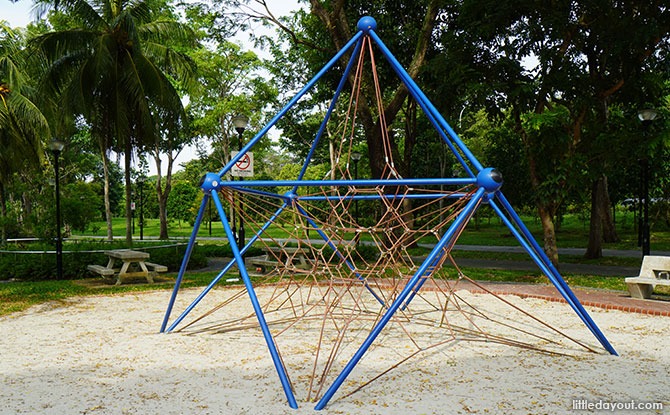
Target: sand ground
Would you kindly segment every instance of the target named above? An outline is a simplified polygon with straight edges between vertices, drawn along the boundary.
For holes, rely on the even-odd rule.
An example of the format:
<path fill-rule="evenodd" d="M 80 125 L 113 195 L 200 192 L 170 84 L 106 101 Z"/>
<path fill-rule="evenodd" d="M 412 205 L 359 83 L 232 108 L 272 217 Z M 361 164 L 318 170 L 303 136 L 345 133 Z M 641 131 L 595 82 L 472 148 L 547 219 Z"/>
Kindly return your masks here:
<path fill-rule="evenodd" d="M 385 358 L 397 352 L 398 345 L 391 334 L 381 338 L 378 347 L 363 360 L 323 411 L 315 411 L 300 386 L 307 382 L 313 342 L 299 331 L 278 340 L 296 388 L 299 410 L 290 409 L 259 329 L 212 334 L 158 333 L 170 292 L 160 291 L 137 294 L 76 298 L 64 304 L 46 304 L 0 318 L 0 414 L 399 414 L 496 413 L 543 414 L 580 413 L 572 409 L 574 400 L 645 404 L 659 402 L 670 412 L 670 322 L 669 318 L 587 308 L 591 315 L 621 356 L 607 355 L 566 305 L 534 299 L 510 299 L 542 317 L 553 318 L 570 334 L 595 346 L 597 353 L 568 349 L 568 356 L 541 353 L 507 345 L 458 341 L 418 356 L 347 397 L 358 384 L 389 365 Z M 196 293 L 186 289 L 174 309 L 181 310 Z M 214 290 L 207 300 L 213 304 L 230 294 L 230 290 Z M 623 409 L 615 413 L 664 413 L 663 409 L 635 411 Z M 472 295 L 472 301 L 491 304 L 485 295 Z M 313 330 L 305 325 L 300 330 Z"/>

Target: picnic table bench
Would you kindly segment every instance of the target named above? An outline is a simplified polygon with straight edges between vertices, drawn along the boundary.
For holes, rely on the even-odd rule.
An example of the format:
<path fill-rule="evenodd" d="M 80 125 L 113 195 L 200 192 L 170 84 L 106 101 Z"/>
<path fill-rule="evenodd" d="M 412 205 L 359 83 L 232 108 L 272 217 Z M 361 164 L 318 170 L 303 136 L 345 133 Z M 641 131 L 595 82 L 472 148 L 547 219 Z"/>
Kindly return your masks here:
<path fill-rule="evenodd" d="M 249 257 L 245 259 L 246 264 L 254 266 L 260 271 L 265 273 L 269 271 L 280 267 L 306 269 L 310 269 L 313 261 L 309 260 L 307 253 L 304 249 L 295 247 L 276 247 L 263 247 L 265 254 L 253 257 Z"/>
<path fill-rule="evenodd" d="M 125 249 L 105 251 L 105 253 L 109 258 L 107 266 L 95 265 L 88 265 L 87 269 L 102 276 L 112 276 L 116 275 L 116 285 L 120 285 L 123 278 L 134 277 L 145 277 L 148 283 L 154 283 L 153 277 L 159 273 L 167 271 L 167 267 L 162 265 L 146 261 L 150 257 L 150 253 Z M 121 268 L 115 268 L 114 266 L 117 261 L 121 261 Z"/>
<path fill-rule="evenodd" d="M 644 256 L 640 271 L 639 276 L 635 277 L 629 277 L 625 279 L 630 294 L 632 298 L 646 299 L 650 298 L 656 285 L 665 285 L 670 286 L 670 257 L 664 256 Z"/>
<path fill-rule="evenodd" d="M 244 260 L 246 264 L 256 267 L 257 271 L 265 273 L 282 267 L 291 270 L 312 270 L 317 259 L 314 257 L 314 253 L 309 249 L 298 247 L 268 246 L 261 248 L 265 253 L 259 256 L 248 257 Z M 337 247 L 342 255 L 349 255 L 352 249 L 356 249 L 354 244 L 341 244 Z"/>
<path fill-rule="evenodd" d="M 258 272 L 266 273 L 273 269 L 277 268 L 279 264 L 274 258 L 270 259 L 268 254 L 263 254 L 263 255 L 245 258 L 246 264 L 255 267 Z"/>

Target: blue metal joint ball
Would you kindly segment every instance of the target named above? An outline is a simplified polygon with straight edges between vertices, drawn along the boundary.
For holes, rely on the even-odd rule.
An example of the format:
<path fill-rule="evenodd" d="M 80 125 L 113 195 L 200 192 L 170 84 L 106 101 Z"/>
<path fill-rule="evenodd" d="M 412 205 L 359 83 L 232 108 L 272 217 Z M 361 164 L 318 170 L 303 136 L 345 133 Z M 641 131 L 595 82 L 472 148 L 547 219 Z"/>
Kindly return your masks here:
<path fill-rule="evenodd" d="M 297 199 L 298 194 L 297 196 L 296 192 L 290 190 L 284 193 L 284 197 L 285 197 L 293 203 L 294 200 Z"/>
<path fill-rule="evenodd" d="M 359 20 L 357 24 L 357 28 L 365 33 L 367 33 L 371 30 L 376 30 L 377 26 L 377 22 L 376 21 L 373 17 L 369 16 L 365 16 L 360 19 Z"/>
<path fill-rule="evenodd" d="M 212 190 L 220 190 L 221 179 L 219 175 L 215 173 L 206 173 L 202 178 L 200 182 L 200 186 L 204 193 L 210 194 Z"/>
<path fill-rule="evenodd" d="M 489 168 L 482 169 L 477 175 L 477 183 L 478 187 L 483 187 L 487 193 L 492 193 L 497 191 L 502 186 L 503 182 L 502 174 L 498 170 L 494 168 Z"/>

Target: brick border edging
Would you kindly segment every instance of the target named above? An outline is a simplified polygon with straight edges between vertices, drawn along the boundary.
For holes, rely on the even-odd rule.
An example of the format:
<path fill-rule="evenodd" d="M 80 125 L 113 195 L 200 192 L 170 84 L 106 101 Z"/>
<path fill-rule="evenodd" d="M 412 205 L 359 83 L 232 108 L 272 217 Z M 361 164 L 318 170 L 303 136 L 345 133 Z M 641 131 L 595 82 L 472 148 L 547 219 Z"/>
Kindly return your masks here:
<path fill-rule="evenodd" d="M 553 302 L 568 304 L 564 298 L 555 296 L 522 292 L 518 290 L 500 290 L 494 288 L 490 290 L 479 288 L 475 285 L 469 284 L 463 284 L 458 288 L 476 294 L 511 295 L 517 296 L 521 298 L 533 298 Z M 624 305 L 588 300 L 583 300 L 578 298 L 579 302 L 584 306 L 600 308 L 606 310 L 612 310 L 642 314 L 652 316 L 670 317 L 670 310 L 653 310 L 637 306 Z M 421 290 L 435 290 L 436 288 L 426 284 Z M 378 285 L 383 286 L 386 284 L 377 281 Z"/>
<path fill-rule="evenodd" d="M 670 310 L 666 311 L 658 310 L 651 310 L 641 307 L 616 304 L 587 300 L 580 300 L 579 301 L 583 306 L 587 306 L 601 308 L 607 310 L 613 310 L 643 314 L 653 316 L 659 316 L 670 317 Z M 514 295 L 523 298 L 534 298 L 554 302 L 567 304 L 567 301 L 563 298 L 539 294 L 523 293 L 516 291 L 492 291 L 488 292 L 484 290 L 476 289 L 468 289 L 468 291 L 478 294 L 487 294 L 492 293 L 496 295 Z"/>

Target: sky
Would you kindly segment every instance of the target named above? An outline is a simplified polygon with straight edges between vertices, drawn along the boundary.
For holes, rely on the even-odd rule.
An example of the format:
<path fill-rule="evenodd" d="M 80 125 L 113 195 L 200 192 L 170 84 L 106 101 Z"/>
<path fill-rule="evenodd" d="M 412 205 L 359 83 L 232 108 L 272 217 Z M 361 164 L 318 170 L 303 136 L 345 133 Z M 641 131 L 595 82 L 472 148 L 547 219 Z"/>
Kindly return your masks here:
<path fill-rule="evenodd" d="M 13 3 L 9 0 L 0 0 L 0 20 L 4 20 L 8 22 L 10 27 L 24 27 L 30 22 L 35 19 L 31 12 L 33 6 L 31 0 L 23 0 Z M 276 16 L 284 16 L 302 7 L 298 4 L 299 0 L 267 0 L 270 11 Z M 194 147 L 188 147 L 182 151 L 176 160 L 175 165 L 175 170 L 180 170 L 179 164 L 194 159 L 197 155 Z M 262 51 L 255 49 L 253 45 L 248 42 L 248 33 L 243 33 L 236 36 L 235 41 L 243 46 L 244 48 L 253 50 L 261 57 L 268 56 Z M 150 159 L 148 175 L 156 175 L 156 170 L 155 163 Z M 268 30 L 259 25 L 251 30 L 254 30 L 263 32 Z M 164 169 L 167 165 L 167 159 L 165 159 L 162 164 Z M 167 174 L 164 170 L 162 173 Z"/>
<path fill-rule="evenodd" d="M 8 0 L 0 0 L 2 3 L 0 15 L 0 20 L 5 20 L 13 27 L 25 27 L 32 19 L 30 12 L 32 8 L 32 2 L 29 0 L 19 0 L 16 4 Z"/>

